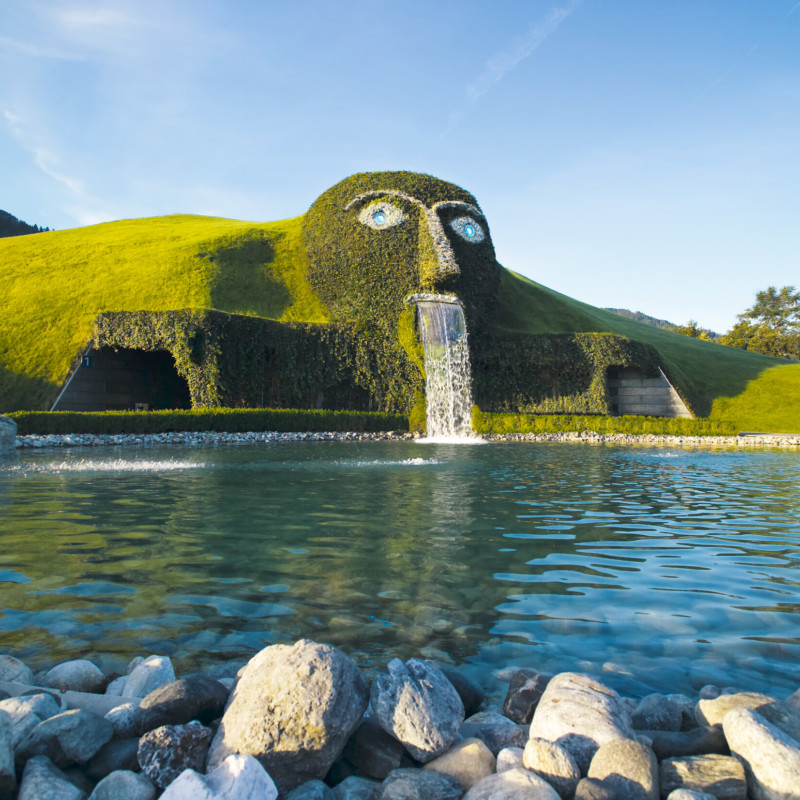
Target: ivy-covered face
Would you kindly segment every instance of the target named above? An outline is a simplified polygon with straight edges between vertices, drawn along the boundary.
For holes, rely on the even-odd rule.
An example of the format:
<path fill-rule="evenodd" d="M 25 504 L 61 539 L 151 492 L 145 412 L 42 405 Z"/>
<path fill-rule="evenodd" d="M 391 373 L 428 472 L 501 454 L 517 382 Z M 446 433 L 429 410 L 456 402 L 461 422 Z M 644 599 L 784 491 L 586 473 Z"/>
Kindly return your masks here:
<path fill-rule="evenodd" d="M 455 293 L 464 303 L 470 325 L 482 322 L 495 293 L 499 272 L 486 220 L 474 197 L 459 187 L 428 175 L 406 172 L 381 172 L 357 174 L 337 184 L 318 198 L 305 216 L 304 231 L 309 262 L 309 279 L 337 319 L 353 321 L 379 321 L 393 324 L 409 295 L 418 292 Z"/>

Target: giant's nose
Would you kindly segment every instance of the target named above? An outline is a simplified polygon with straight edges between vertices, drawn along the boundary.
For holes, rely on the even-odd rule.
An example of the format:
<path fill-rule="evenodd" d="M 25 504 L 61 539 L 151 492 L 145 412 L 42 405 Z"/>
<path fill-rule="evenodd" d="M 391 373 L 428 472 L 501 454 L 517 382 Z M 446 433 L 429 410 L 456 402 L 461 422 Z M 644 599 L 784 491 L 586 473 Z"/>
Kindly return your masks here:
<path fill-rule="evenodd" d="M 418 240 L 419 244 L 419 255 L 418 266 L 420 281 L 423 288 L 432 290 L 443 287 L 456 276 L 460 274 L 460 269 L 450 242 L 436 209 L 424 208 L 419 220 L 420 228 Z"/>

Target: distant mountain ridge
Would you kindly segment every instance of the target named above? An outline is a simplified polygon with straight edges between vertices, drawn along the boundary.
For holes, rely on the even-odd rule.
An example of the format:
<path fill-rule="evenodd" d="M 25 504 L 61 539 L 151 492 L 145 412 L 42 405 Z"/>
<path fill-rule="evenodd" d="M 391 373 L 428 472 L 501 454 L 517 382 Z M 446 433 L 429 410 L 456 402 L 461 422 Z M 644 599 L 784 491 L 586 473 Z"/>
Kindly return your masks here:
<path fill-rule="evenodd" d="M 696 322 L 691 320 L 685 325 L 678 325 L 663 319 L 656 318 L 639 311 L 633 312 L 627 309 L 609 308 L 604 308 L 604 310 L 635 321 L 657 328 L 693 337 L 706 338 L 711 341 L 717 340 L 720 335 L 710 329 L 700 327 Z"/>
<path fill-rule="evenodd" d="M 8 212 L 0 209 L 0 238 L 25 235 L 47 231 L 50 228 L 43 228 L 37 225 L 31 225 L 17 218 Z"/>
<path fill-rule="evenodd" d="M 637 321 L 658 328 L 668 330 L 676 330 L 679 326 L 666 320 L 656 318 L 639 311 L 633 312 L 627 309 L 605 307 L 603 310 L 611 312 L 623 317 Z"/>

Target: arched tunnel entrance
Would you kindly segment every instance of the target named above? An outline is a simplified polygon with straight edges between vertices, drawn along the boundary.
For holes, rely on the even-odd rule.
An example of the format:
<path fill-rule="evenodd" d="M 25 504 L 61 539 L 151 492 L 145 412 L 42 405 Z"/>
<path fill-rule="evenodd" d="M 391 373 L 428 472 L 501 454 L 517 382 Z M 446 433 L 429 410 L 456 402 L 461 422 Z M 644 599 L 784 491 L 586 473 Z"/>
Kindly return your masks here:
<path fill-rule="evenodd" d="M 186 381 L 178 375 L 172 355 L 165 351 L 145 351 L 133 349 L 101 347 L 97 349 L 91 348 L 83 355 L 80 365 L 74 371 L 51 410 L 56 411 L 97 411 L 130 410 L 187 409 L 191 407 L 190 393 Z"/>

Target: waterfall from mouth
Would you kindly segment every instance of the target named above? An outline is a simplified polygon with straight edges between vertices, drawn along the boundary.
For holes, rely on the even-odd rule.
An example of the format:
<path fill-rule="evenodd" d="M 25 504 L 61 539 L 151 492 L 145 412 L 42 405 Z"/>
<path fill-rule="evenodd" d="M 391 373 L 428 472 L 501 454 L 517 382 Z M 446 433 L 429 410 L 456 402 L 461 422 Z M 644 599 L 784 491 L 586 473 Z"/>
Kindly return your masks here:
<path fill-rule="evenodd" d="M 466 328 L 462 306 L 457 298 L 444 295 L 415 295 L 408 299 L 417 303 L 421 335 L 424 349 L 424 359 L 426 375 L 427 439 L 474 439 L 471 423 L 471 378 Z"/>

